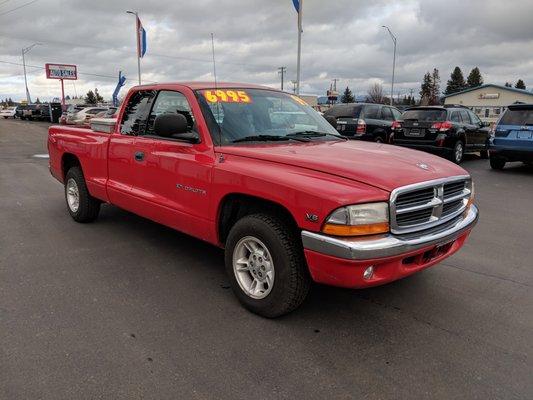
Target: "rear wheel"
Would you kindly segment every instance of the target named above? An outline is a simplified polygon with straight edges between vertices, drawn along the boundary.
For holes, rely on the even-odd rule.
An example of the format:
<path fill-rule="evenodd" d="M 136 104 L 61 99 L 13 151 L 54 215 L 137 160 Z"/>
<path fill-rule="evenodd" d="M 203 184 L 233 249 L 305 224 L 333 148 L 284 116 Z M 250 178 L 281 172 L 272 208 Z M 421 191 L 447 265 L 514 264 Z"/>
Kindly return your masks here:
<path fill-rule="evenodd" d="M 464 144 L 462 140 L 457 140 L 453 148 L 452 152 L 450 156 L 450 160 L 459 165 L 462 161 L 464 156 Z"/>
<path fill-rule="evenodd" d="M 233 291 L 241 303 L 252 312 L 270 318 L 278 317 L 294 310 L 303 302 L 309 290 L 310 281 L 301 245 L 297 233 L 280 218 L 270 214 L 253 214 L 241 218 L 232 228 L 228 236 L 225 249 L 225 261 L 226 269 Z"/>
<path fill-rule="evenodd" d="M 68 170 L 65 179 L 65 196 L 68 209 L 70 214 L 75 221 L 82 223 L 94 221 L 98 216 L 100 209 L 100 202 L 89 194 L 82 171 L 80 167 L 73 167 Z"/>
<path fill-rule="evenodd" d="M 497 170 L 501 170 L 505 167 L 506 161 L 503 159 L 499 157 L 495 156 L 491 156 L 490 159 L 490 164 L 491 168 Z"/>

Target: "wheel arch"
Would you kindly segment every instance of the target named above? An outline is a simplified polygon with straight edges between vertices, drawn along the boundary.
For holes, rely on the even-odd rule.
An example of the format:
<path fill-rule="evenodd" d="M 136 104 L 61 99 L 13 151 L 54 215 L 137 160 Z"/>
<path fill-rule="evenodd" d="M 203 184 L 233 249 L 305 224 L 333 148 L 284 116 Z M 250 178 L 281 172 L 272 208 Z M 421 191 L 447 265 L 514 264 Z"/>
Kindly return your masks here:
<path fill-rule="evenodd" d="M 271 200 L 241 193 L 229 193 L 223 197 L 219 204 L 217 212 L 217 237 L 220 244 L 224 245 L 231 229 L 236 222 L 243 217 L 254 213 L 263 212 L 280 216 L 284 222 L 288 223 L 289 226 L 296 231 L 299 229 L 297 222 L 292 214 L 286 207 L 279 203 Z"/>
<path fill-rule="evenodd" d="M 65 153 L 62 155 L 61 162 L 61 166 L 62 176 L 63 180 L 65 180 L 66 174 L 70 168 L 77 166 L 81 168 L 82 168 L 81 162 L 77 156 L 71 153 Z"/>

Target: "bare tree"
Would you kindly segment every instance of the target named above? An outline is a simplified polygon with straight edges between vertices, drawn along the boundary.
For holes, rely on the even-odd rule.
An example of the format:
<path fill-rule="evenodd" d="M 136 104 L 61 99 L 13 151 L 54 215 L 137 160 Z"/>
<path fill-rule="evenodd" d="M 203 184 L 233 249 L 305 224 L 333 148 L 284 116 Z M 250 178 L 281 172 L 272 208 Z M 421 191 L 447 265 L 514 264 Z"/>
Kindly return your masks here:
<path fill-rule="evenodd" d="M 385 99 L 383 93 L 383 86 L 379 83 L 374 83 L 369 89 L 367 93 L 367 102 L 374 103 L 383 104 Z"/>

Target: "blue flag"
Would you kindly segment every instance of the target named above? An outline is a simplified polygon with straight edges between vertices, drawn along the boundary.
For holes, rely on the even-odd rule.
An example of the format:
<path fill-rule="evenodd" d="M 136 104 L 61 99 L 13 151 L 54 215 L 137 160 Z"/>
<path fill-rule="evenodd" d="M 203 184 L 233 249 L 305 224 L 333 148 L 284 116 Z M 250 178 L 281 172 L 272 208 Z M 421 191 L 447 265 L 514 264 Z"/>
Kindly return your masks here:
<path fill-rule="evenodd" d="M 142 24 L 139 18 L 137 18 L 137 34 L 138 48 L 139 52 L 138 53 L 138 57 L 141 58 L 145 55 L 147 47 L 146 32 L 142 25 Z"/>
<path fill-rule="evenodd" d="M 300 7 L 299 0 L 292 0 L 294 6 L 296 11 L 299 13 Z"/>

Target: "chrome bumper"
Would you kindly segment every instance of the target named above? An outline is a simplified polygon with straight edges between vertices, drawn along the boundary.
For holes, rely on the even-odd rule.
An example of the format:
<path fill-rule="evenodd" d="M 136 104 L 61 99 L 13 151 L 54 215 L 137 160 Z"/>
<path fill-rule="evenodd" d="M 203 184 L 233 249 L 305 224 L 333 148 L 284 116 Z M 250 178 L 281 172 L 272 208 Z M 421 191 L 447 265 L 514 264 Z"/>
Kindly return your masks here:
<path fill-rule="evenodd" d="M 476 224 L 478 219 L 478 210 L 476 206 L 472 205 L 464 218 L 448 223 L 425 232 L 418 232 L 414 234 L 397 235 L 389 234 L 366 238 L 339 238 L 302 230 L 302 239 L 304 248 L 320 253 L 344 259 L 363 260 L 388 257 L 406 253 L 429 246 L 446 244 L 456 239 Z"/>

